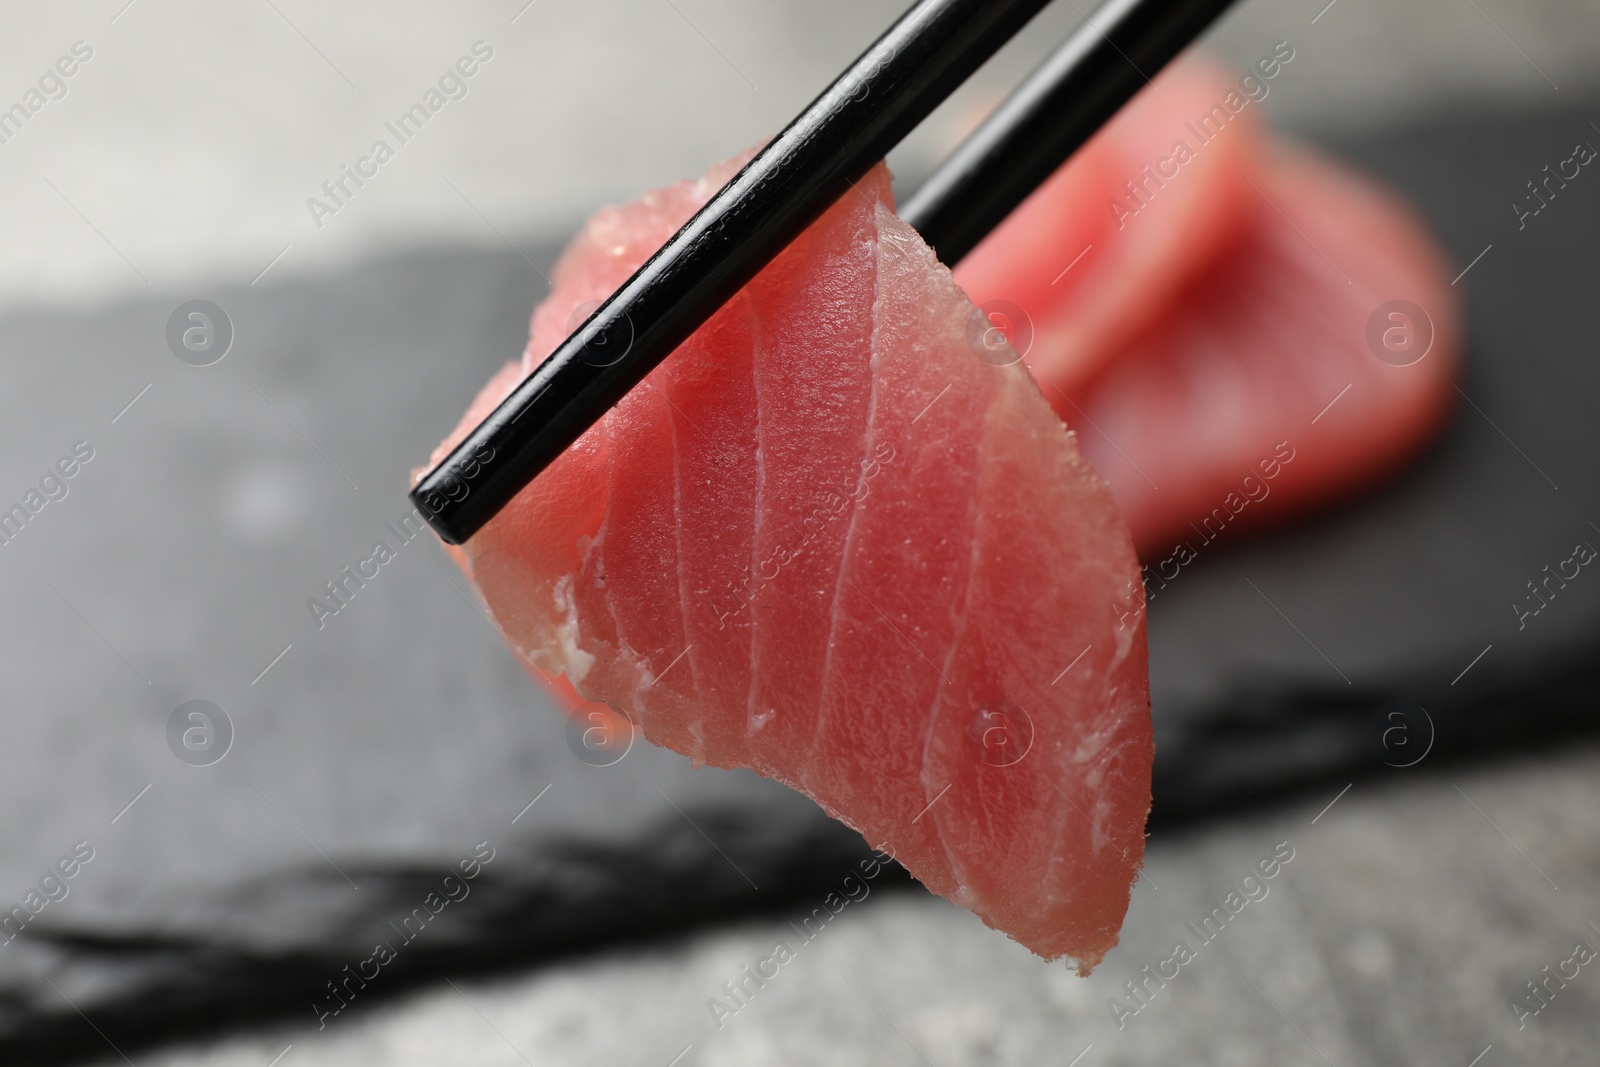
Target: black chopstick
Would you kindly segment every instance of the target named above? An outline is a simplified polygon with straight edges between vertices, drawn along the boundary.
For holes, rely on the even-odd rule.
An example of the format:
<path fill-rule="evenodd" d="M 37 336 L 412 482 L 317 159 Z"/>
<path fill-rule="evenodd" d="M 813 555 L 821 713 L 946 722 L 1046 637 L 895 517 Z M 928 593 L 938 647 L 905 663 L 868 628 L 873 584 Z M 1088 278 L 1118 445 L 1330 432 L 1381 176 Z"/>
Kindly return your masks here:
<path fill-rule="evenodd" d="M 900 217 L 915 227 L 944 263 L 953 267 L 1180 52 L 1194 41 L 1235 0 L 1183 0 L 1153 3 L 1142 0 L 1111 0 L 1095 10 L 935 171 L 899 209 Z"/>
<path fill-rule="evenodd" d="M 1028 22 L 1050 0 L 920 0 L 716 195 L 414 487 L 410 498 L 444 541 L 463 543 L 711 315 Z M 1210 22 L 1193 17 L 1193 9 L 1220 9 L 1219 0 L 1111 0 L 1120 37 L 1108 42 L 1138 65 L 1138 58 L 1173 54 Z M 949 225 L 951 248 L 971 239 L 970 228 L 949 224 L 961 211 L 961 199 L 1004 166 L 997 153 L 1011 143 L 1002 129 L 989 124 L 992 148 L 974 148 L 944 194 L 930 187 L 928 225 Z M 1053 141 L 1068 144 L 1055 163 L 1086 137 L 1084 124 L 1103 121 L 1145 83 L 1142 75 L 1109 74 L 1103 47 L 1088 47 L 1080 53 L 1114 84 L 1093 107 L 1073 105 L 1076 136 Z M 1054 168 L 1046 166 L 1027 187 L 1005 180 L 1006 194 L 984 198 L 990 214 L 1009 199 L 1013 207 Z M 1036 85 L 1033 107 L 1021 109 L 1027 121 L 1048 126 L 1047 104 L 1060 95 Z M 1083 93 L 1070 60 L 1054 77 L 1072 80 Z M 1166 28 L 1173 21 L 1190 28 L 1188 39 Z M 1032 161 L 1030 174 L 1043 166 L 1042 155 Z"/>

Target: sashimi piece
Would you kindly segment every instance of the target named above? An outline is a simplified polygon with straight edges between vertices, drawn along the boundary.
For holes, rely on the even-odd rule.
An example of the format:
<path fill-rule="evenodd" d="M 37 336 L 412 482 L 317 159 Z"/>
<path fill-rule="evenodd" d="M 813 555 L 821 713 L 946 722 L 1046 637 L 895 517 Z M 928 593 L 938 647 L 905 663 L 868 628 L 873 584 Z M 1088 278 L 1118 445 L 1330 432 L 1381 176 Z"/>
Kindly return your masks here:
<path fill-rule="evenodd" d="M 1390 472 L 1434 437 L 1449 409 L 1460 344 L 1459 310 L 1441 254 L 1406 209 L 1355 175 L 1305 153 L 1286 159 L 1265 145 L 1254 105 L 1238 94 L 1219 110 L 1237 85 L 1204 62 L 1181 61 L 1162 74 L 959 265 L 954 277 L 980 304 L 1004 300 L 1020 309 L 1021 327 L 1000 318 L 1004 330 L 1032 332 L 1026 362 L 1096 468 L 1107 478 L 1138 547 L 1157 568 L 1220 532 L 1274 522 L 1337 498 Z M 1376 354 L 1388 342 L 1426 347 Z"/>
<path fill-rule="evenodd" d="M 1191 281 L 1231 245 L 1253 214 L 1257 198 L 1248 181 L 1258 168 L 1265 141 L 1255 106 L 1238 92 L 1238 86 L 1209 61 L 1189 56 L 1163 71 L 956 267 L 955 280 L 981 307 L 1002 301 L 1022 308 L 1033 334 L 1024 359 L 1037 378 L 1071 394 L 1118 355 Z M 1067 423 L 1077 428 L 1081 418 L 1063 410 Z M 1237 113 L 1222 105 L 1231 95 Z M 1060 400 L 1046 388 L 1046 399 Z"/>
<path fill-rule="evenodd" d="M 1108 480 L 1141 551 L 1154 559 L 1210 541 L 1225 527 L 1238 529 L 1302 511 L 1389 472 L 1433 438 L 1449 410 L 1459 350 L 1459 310 L 1441 254 L 1405 209 L 1363 179 L 1303 152 L 1279 158 L 1257 175 L 1258 207 L 1235 245 L 1155 319 L 1149 330 L 1073 397 L 1082 448 Z"/>
<path fill-rule="evenodd" d="M 651 740 L 718 767 L 748 766 L 800 790 L 894 856 L 924 883 L 1046 958 L 1069 957 L 1086 973 L 1115 942 L 1142 859 L 1152 760 L 1142 586 L 1131 540 L 1106 489 L 1022 366 L 980 359 L 983 319 L 917 234 L 892 213 L 887 170 L 878 166 L 464 546 L 465 564 L 510 643 L 538 670 L 565 673 L 577 695 L 627 712 Z M 536 313 L 524 365 L 496 375 L 435 461 L 561 339 L 586 303 L 606 295 L 728 177 L 738 162 L 595 217 L 556 266 L 553 291 Z"/>

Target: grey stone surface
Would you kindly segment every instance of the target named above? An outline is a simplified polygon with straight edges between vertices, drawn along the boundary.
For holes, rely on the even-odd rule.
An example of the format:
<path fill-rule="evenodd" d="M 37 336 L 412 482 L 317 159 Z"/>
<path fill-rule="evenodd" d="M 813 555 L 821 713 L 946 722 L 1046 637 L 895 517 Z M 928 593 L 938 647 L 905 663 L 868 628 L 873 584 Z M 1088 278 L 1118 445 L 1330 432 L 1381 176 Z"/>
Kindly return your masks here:
<path fill-rule="evenodd" d="M 1328 1063 L 1341 1067 L 1400 1064 L 1479 1064 L 1591 1065 L 1600 1035 L 1600 959 L 1586 966 L 1521 1028 L 1512 1004 L 1545 966 L 1558 967 L 1580 940 L 1600 950 L 1600 859 L 1593 814 L 1600 802 L 1600 751 L 1587 749 L 1453 776 L 1413 770 L 1206 830 L 1153 840 L 1121 944 L 1088 980 L 1043 963 L 951 904 L 925 897 L 871 896 L 847 906 L 808 944 L 794 931 L 812 907 L 668 946 L 600 956 L 558 969 L 488 981 L 457 981 L 326 1027 L 278 1027 L 138 1058 L 151 1067 L 247 1067 L 266 1063 L 292 1045 L 283 1061 L 304 1067 L 433 1064 L 667 1064 L 690 1045 L 680 1064 L 932 1064 L 936 1067 L 1042 1064 L 1118 1067 L 1173 1063 L 1243 1067 Z M 1191 930 L 1283 841 L 1294 853 L 1207 944 Z M 779 942 L 796 956 L 718 1027 L 707 1003 Z M 1119 1029 L 1109 1001 L 1136 1004 L 1123 987 L 1170 955 L 1181 939 L 1195 955 Z"/>

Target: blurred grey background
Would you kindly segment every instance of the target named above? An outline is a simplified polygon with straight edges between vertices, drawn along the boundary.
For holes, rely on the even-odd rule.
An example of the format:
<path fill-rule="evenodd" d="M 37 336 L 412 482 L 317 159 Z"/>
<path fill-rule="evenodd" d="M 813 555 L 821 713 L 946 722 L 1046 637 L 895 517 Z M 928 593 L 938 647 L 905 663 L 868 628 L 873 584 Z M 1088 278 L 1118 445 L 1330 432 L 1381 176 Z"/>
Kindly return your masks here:
<path fill-rule="evenodd" d="M 78 839 L 98 852 L 39 922 L 67 929 L 145 928 L 292 943 L 320 936 L 293 899 L 230 911 L 227 887 L 294 866 L 465 855 L 481 839 L 538 844 L 552 826 L 621 840 L 675 802 L 791 812 L 781 791 L 645 749 L 603 772 L 572 759 L 562 728 L 474 608 L 464 582 L 432 544 L 419 540 L 321 632 L 303 602 L 404 512 L 403 481 L 499 360 L 521 351 L 519 308 L 544 295 L 539 268 L 592 207 L 699 171 L 776 130 L 900 12 L 896 2 L 629 0 L 315 5 L 302 0 L 210 4 L 114 0 L 0 12 L 0 108 L 82 40 L 94 54 L 0 150 L 0 495 L 9 504 L 80 439 L 96 456 L 0 556 L 6 744 L 0 747 L 0 895 L 18 899 Z M 142 1064 L 581 1063 L 845 1063 L 1259 1063 L 1470 1062 L 1590 1062 L 1600 980 L 1588 967 L 1526 1034 L 1505 1005 L 1508 977 L 1559 963 L 1600 914 L 1594 821 L 1597 757 L 1581 753 L 1345 795 L 1325 816 L 1298 807 L 1155 842 L 1123 954 L 1087 983 L 1039 963 L 944 902 L 900 894 L 854 914 L 724 1032 L 709 1027 L 703 1001 L 785 933 L 774 921 L 518 975 L 426 989 L 320 1032 L 311 1017 L 104 1060 Z M 1574 105 L 1600 90 L 1600 4 L 1495 0 L 1244 0 L 1207 45 L 1241 67 L 1284 38 L 1299 54 L 1265 104 L 1280 129 L 1333 140 L 1448 118 Z M 1269 899 L 1240 917 L 1258 926 L 1214 951 L 1125 1032 L 1109 1026 L 1105 1001 L 1277 841 L 1307 842 Z M 913 181 L 1082 15 L 1060 0 L 894 156 L 893 165 Z M 315 222 L 305 204 L 480 39 L 494 52 L 454 99 L 334 216 Z M 92 1005 L 117 976 L 80 974 L 17 941 L 0 955 L 0 990 L 52 1013 Z M 235 349 L 205 372 L 178 364 L 161 340 L 169 309 L 196 296 L 219 299 L 235 314 Z M 167 715 L 193 697 L 218 701 L 233 717 L 238 747 L 213 768 L 186 768 L 165 747 Z M 433 316 L 395 315 L 396 294 L 440 309 Z"/>
<path fill-rule="evenodd" d="M 388 247 L 432 239 L 497 244 L 498 234 L 562 233 L 601 202 L 630 199 L 645 188 L 693 175 L 778 130 L 904 8 L 900 0 L 478 0 L 451 4 L 259 0 L 222 4 L 110 0 L 103 3 L 6 6 L 0 63 L 11 76 L 0 95 L 8 104 L 77 40 L 94 48 L 63 99 L 49 103 L 0 153 L 0 292 L 8 302 L 38 297 L 67 302 L 144 287 L 253 278 L 280 255 L 269 277 L 333 269 Z M 1438 109 L 1579 94 L 1600 80 L 1600 3 L 1567 0 L 1246 0 L 1209 36 L 1209 46 L 1243 67 L 1278 39 L 1289 39 L 1307 60 L 1274 88 L 1267 109 L 1287 129 L 1347 129 Z M 495 49 L 462 100 L 454 101 L 335 217 L 315 226 L 305 204 L 478 39 Z M 893 158 L 902 174 L 918 173 L 1079 20 L 1089 0 L 1059 0 Z"/>

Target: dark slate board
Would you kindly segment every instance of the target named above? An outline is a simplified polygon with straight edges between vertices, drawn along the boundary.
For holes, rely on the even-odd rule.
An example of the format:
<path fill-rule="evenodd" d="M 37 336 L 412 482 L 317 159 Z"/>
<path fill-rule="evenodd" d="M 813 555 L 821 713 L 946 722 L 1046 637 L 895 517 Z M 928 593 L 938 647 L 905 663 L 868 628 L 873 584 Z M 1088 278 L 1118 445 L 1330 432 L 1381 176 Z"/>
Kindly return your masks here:
<path fill-rule="evenodd" d="M 1593 294 L 1600 276 L 1593 245 L 1600 232 L 1600 175 L 1587 188 L 1580 178 L 1521 230 L 1511 204 L 1543 166 L 1569 157 L 1577 141 L 1600 142 L 1586 118 L 1594 105 L 1537 113 L 1470 113 L 1327 146 L 1406 191 L 1462 268 L 1489 249 L 1464 278 L 1469 353 L 1457 409 L 1445 440 L 1411 469 L 1367 498 L 1270 540 L 1219 542 L 1151 605 L 1152 686 L 1158 733 L 1157 821 L 1241 802 L 1267 791 L 1346 781 L 1361 768 L 1380 773 L 1416 758 L 1432 742 L 1431 758 L 1494 754 L 1505 747 L 1553 745 L 1597 722 L 1593 694 L 1600 691 L 1600 575 L 1585 567 L 1536 614 L 1522 619 L 1512 605 L 1537 606 L 1527 587 L 1572 557 L 1580 541 L 1600 549 L 1600 439 L 1596 421 L 1600 376 L 1593 339 L 1600 316 Z"/>
<path fill-rule="evenodd" d="M 748 775 L 693 770 L 672 754 L 641 747 L 615 768 L 594 769 L 573 756 L 564 726 L 480 618 L 440 552 L 418 541 L 319 632 L 303 602 L 405 511 L 404 480 L 490 372 L 521 349 L 528 306 L 544 289 L 520 253 L 436 248 L 398 253 L 339 277 L 166 295 L 107 307 L 12 311 L 0 321 L 0 494 L 19 494 L 76 439 L 90 439 L 97 456 L 0 557 L 0 655 L 8 674 L 8 745 L 0 748 L 5 892 L 18 898 L 75 840 L 91 840 L 97 855 L 21 937 L 0 950 L 0 1057 L 44 1062 L 105 1051 L 68 999 L 123 1048 L 273 1012 L 306 1014 L 328 977 L 371 953 L 373 931 L 416 906 L 434 880 L 482 839 L 498 849 L 475 894 L 408 948 L 391 991 L 441 973 L 536 962 L 625 940 L 664 936 L 822 891 L 862 850 L 860 840 L 784 790 Z M 1158 741 L 1156 829 L 1391 768 L 1426 750 L 1427 767 L 1558 741 L 1592 727 L 1600 580 L 1584 574 L 1520 631 L 1510 604 L 1582 539 L 1600 543 L 1592 411 L 1600 390 L 1593 349 L 1600 178 L 1580 180 L 1520 233 L 1508 203 L 1527 180 L 1590 131 L 1580 109 L 1446 118 L 1331 146 L 1396 183 L 1424 207 L 1459 264 L 1492 249 L 1468 274 L 1471 350 L 1463 403 L 1445 440 L 1422 462 L 1368 499 L 1271 538 L 1218 540 L 1150 608 Z M 224 306 L 238 329 L 234 350 L 213 368 L 187 368 L 165 350 L 164 323 L 177 303 L 202 295 Z M 166 719 L 179 703 L 199 696 L 222 704 L 238 729 L 233 751 L 211 768 L 186 767 L 167 750 Z M 543 268 L 555 245 L 523 248 Z"/>

